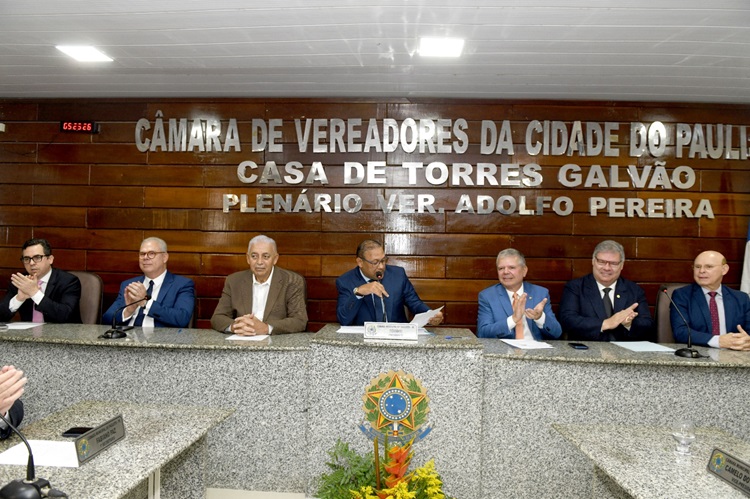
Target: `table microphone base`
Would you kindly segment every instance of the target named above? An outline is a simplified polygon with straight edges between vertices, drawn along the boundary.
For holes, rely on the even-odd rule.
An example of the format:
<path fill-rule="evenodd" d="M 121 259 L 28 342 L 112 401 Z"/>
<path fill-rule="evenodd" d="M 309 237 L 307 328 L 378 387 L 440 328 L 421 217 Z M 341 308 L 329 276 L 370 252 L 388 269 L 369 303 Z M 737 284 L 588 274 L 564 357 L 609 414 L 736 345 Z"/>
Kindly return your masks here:
<path fill-rule="evenodd" d="M 675 355 L 677 356 L 689 358 L 699 358 L 703 357 L 697 350 L 690 348 L 680 348 L 675 351 Z"/>
<path fill-rule="evenodd" d="M 50 483 L 46 479 L 40 478 L 31 482 L 24 480 L 14 480 L 3 487 L 0 491 L 0 498 L 5 499 L 34 499 L 46 497 L 42 490 L 44 488 L 50 488 Z"/>
<path fill-rule="evenodd" d="M 127 337 L 126 331 L 134 328 L 132 326 L 121 326 L 123 327 L 114 328 L 107 331 L 98 337 L 104 339 L 118 339 L 122 338 Z"/>

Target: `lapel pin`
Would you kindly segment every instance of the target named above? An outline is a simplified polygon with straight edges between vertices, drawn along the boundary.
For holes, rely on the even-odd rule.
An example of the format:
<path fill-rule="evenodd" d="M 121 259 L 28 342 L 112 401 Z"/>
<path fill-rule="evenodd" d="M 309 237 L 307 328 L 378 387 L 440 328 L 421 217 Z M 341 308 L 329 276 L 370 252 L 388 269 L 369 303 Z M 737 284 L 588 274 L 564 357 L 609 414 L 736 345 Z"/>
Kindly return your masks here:
<path fill-rule="evenodd" d="M 618 298 L 619 300 L 620 296 L 619 293 L 618 295 L 617 293 L 616 298 Z"/>

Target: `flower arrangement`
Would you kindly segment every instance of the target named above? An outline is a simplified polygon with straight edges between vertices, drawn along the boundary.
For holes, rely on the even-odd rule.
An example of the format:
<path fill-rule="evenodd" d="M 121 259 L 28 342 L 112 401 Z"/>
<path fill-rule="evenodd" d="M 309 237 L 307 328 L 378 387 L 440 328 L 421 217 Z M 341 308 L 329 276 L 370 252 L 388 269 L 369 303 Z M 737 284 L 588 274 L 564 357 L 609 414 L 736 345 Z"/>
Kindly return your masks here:
<path fill-rule="evenodd" d="M 317 496 L 321 499 L 450 499 L 444 493 L 442 480 L 435 467 L 434 460 L 430 460 L 424 465 L 409 473 L 408 469 L 413 456 L 412 446 L 413 440 L 403 445 L 393 445 L 389 447 L 386 439 L 384 461 L 380 463 L 377 437 L 374 441 L 374 451 L 362 456 L 339 440 L 329 452 L 330 461 L 326 463 L 332 472 L 321 476 Z"/>

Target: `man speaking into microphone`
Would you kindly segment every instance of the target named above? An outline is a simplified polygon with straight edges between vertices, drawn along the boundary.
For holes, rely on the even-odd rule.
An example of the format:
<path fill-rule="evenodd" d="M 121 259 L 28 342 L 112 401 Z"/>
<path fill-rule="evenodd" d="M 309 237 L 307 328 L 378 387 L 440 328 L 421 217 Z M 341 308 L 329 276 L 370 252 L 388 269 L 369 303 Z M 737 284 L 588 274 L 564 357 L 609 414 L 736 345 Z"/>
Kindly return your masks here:
<path fill-rule="evenodd" d="M 336 281 L 338 294 L 337 307 L 337 319 L 341 325 L 362 325 L 366 322 L 392 322 L 403 323 L 408 322 L 404 308 L 406 306 L 413 315 L 431 310 L 418 296 L 403 268 L 387 264 L 388 258 L 385 254 L 383 246 L 379 241 L 369 239 L 364 241 L 358 246 L 356 254 L 357 267 L 340 276 Z M 428 323 L 434 326 L 440 324 L 443 318 L 442 312 L 438 312 Z"/>
<path fill-rule="evenodd" d="M 128 325 L 139 327 L 187 327 L 193 314 L 195 299 L 194 282 L 190 279 L 173 274 L 167 270 L 167 262 L 169 258 L 166 242 L 159 238 L 150 237 L 143 240 L 139 252 L 139 265 L 144 274 L 127 280 L 121 284 L 118 297 L 105 313 L 102 319 L 103 324 Z M 122 308 L 122 313 L 116 313 Z"/>

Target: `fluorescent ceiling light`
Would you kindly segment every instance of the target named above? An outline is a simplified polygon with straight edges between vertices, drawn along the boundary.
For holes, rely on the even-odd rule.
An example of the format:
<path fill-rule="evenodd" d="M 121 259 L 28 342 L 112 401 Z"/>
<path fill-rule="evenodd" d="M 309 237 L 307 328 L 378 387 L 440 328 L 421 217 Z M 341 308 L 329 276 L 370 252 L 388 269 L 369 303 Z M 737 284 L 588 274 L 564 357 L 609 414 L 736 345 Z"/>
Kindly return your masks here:
<path fill-rule="evenodd" d="M 92 46 L 63 46 L 59 45 L 55 48 L 66 54 L 78 61 L 85 62 L 109 62 L 114 60 Z"/>
<path fill-rule="evenodd" d="M 461 55 L 464 44 L 464 39 L 458 38 L 448 38 L 424 37 L 420 39 L 419 52 L 420 56 L 429 57 L 458 57 Z"/>

